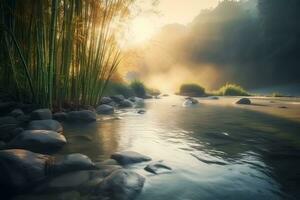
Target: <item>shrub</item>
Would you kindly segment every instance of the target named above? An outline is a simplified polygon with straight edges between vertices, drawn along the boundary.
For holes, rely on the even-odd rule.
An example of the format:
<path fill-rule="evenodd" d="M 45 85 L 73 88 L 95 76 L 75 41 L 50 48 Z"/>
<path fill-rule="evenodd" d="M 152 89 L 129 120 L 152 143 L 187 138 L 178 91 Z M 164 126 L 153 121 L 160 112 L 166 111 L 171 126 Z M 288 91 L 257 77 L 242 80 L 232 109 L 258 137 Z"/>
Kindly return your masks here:
<path fill-rule="evenodd" d="M 227 84 L 223 86 L 218 90 L 217 95 L 224 96 L 249 96 L 249 93 L 244 90 L 241 86 L 234 84 Z"/>
<path fill-rule="evenodd" d="M 130 87 L 133 91 L 136 96 L 142 98 L 144 98 L 146 95 L 146 89 L 144 84 L 142 84 L 144 83 L 138 80 L 134 80 L 136 81 L 131 82 Z"/>
<path fill-rule="evenodd" d="M 202 87 L 196 84 L 184 84 L 182 85 L 181 85 L 179 94 L 181 95 L 190 96 L 205 96 L 205 89 Z"/>
<path fill-rule="evenodd" d="M 134 96 L 134 91 L 132 90 L 130 86 L 129 87 L 126 83 L 114 82 L 110 82 L 107 87 L 104 93 L 104 95 L 109 96 L 116 95 L 120 94 L 127 98 L 130 97 Z"/>
<path fill-rule="evenodd" d="M 146 90 L 148 94 L 150 94 L 152 96 L 159 96 L 161 93 L 158 89 L 148 88 Z"/>

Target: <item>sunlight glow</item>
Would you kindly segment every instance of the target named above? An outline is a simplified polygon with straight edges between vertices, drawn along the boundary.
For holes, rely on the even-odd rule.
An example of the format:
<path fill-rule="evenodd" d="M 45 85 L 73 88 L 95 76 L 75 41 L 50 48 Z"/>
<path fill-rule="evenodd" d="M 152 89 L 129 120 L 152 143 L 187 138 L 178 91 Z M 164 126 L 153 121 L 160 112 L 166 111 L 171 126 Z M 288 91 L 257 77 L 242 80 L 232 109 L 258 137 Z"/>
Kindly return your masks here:
<path fill-rule="evenodd" d="M 158 29 L 157 24 L 155 21 L 150 18 L 147 19 L 146 17 L 137 17 L 130 22 L 127 33 L 125 35 L 126 45 L 124 46 L 133 46 L 141 44 L 152 38 L 151 37 L 155 34 L 155 33 Z"/>

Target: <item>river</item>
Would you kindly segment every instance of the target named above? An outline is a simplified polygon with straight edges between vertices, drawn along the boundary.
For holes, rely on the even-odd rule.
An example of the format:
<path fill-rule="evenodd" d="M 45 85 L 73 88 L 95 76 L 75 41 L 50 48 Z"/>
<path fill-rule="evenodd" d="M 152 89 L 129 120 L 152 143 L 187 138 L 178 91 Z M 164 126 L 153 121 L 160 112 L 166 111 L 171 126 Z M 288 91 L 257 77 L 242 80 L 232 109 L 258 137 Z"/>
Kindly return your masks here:
<path fill-rule="evenodd" d="M 259 112 L 260 106 L 255 109 L 249 109 L 224 103 L 210 103 L 214 102 L 228 102 L 228 100 L 200 100 L 200 104 L 190 107 L 182 107 L 183 97 L 171 96 L 160 99 L 147 100 L 145 105 L 146 113 L 141 115 L 136 113 L 135 109 L 118 112 L 114 117 L 103 117 L 95 123 L 87 125 L 64 124 L 65 132 L 68 143 L 60 153 L 70 153 L 79 152 L 87 155 L 95 161 L 101 161 L 108 158 L 116 151 L 131 150 L 150 156 L 154 161 L 162 160 L 172 168 L 172 172 L 155 175 L 149 173 L 144 170 L 146 163 L 126 166 L 146 177 L 146 182 L 142 193 L 138 196 L 137 200 L 197 200 L 226 199 L 273 199 L 300 199 L 300 125 L 299 121 L 286 118 L 266 112 Z M 300 108 L 295 112 L 300 114 Z"/>

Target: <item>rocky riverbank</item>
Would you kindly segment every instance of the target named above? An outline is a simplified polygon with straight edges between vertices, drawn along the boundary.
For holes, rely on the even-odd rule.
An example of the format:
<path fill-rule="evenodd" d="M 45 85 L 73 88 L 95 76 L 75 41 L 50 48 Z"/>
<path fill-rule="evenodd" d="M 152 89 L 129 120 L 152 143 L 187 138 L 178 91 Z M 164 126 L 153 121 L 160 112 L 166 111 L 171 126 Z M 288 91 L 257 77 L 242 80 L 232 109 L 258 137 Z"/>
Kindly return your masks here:
<path fill-rule="evenodd" d="M 68 145 L 68 139 L 64 135 L 63 123 L 95 123 L 100 115 L 112 115 L 117 109 L 137 108 L 137 113 L 142 114 L 146 111 L 140 112 L 139 108 L 143 106 L 144 100 L 136 97 L 127 99 L 120 95 L 109 97 L 102 97 L 100 105 L 95 108 L 76 110 L 65 110 L 61 112 L 52 113 L 48 108 L 37 108 L 31 104 L 26 106 L 14 102 L 2 101 L 0 105 L 1 116 L 0 121 L 0 192 L 2 197 L 16 199 L 62 199 L 66 200 L 87 199 L 133 199 L 141 192 L 146 178 L 121 166 L 130 165 L 141 162 L 150 162 L 151 158 L 136 152 L 118 152 L 112 155 L 110 160 L 99 162 L 94 162 L 89 158 L 80 152 L 73 154 L 54 156 L 63 146 Z M 145 166 L 145 170 L 151 173 L 157 174 L 160 170 L 172 170 L 158 161 Z"/>

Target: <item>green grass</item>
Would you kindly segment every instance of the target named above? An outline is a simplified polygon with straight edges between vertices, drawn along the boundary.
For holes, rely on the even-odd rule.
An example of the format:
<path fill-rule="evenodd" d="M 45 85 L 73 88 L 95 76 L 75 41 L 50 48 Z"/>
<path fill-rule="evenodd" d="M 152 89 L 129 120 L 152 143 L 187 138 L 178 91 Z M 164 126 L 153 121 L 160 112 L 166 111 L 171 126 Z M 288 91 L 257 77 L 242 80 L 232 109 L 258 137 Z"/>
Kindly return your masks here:
<path fill-rule="evenodd" d="M 250 96 L 250 94 L 244 89 L 240 86 L 235 84 L 227 84 L 223 86 L 220 89 L 214 93 L 214 95 L 223 96 Z"/>
<path fill-rule="evenodd" d="M 181 85 L 179 93 L 181 95 L 188 96 L 192 96 L 197 97 L 204 96 L 206 95 L 205 90 L 202 86 L 195 84 L 185 84 Z"/>

